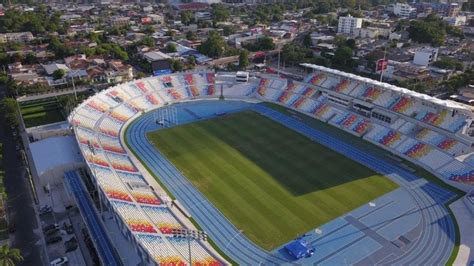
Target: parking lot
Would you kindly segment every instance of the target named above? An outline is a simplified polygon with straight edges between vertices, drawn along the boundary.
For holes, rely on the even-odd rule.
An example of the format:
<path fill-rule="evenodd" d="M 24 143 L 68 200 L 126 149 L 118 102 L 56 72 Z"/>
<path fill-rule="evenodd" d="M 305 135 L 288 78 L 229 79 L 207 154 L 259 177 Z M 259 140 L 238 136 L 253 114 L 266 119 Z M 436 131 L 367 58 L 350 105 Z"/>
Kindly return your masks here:
<path fill-rule="evenodd" d="M 85 240 L 88 234 L 79 212 L 73 203 L 62 184 L 54 185 L 47 188 L 37 188 L 38 198 L 41 206 L 38 211 L 40 218 L 41 226 L 47 246 L 48 257 L 52 261 L 58 258 L 67 257 L 70 265 L 94 265 L 91 254 L 88 249 Z"/>

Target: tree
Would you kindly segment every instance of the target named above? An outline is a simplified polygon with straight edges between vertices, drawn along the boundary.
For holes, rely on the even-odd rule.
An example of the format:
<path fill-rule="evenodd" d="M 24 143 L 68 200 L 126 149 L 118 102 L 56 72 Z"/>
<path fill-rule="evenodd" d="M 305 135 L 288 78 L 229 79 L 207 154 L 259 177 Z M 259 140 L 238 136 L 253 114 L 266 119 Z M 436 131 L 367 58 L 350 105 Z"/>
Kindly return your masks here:
<path fill-rule="evenodd" d="M 349 47 L 345 46 L 341 46 L 336 50 L 334 55 L 332 59 L 332 63 L 342 69 L 351 69 L 353 64 L 352 60 L 352 56 L 353 50 Z"/>
<path fill-rule="evenodd" d="M 226 21 L 230 16 L 230 14 L 229 10 L 224 7 L 223 5 L 219 4 L 213 4 L 212 7 L 212 11 L 213 21 L 218 22 L 222 21 Z"/>
<path fill-rule="evenodd" d="M 67 46 L 56 37 L 54 36 L 53 35 L 50 39 L 48 49 L 50 49 L 55 54 L 56 58 L 58 58 L 63 59 L 63 58 L 74 54 L 74 50 L 72 48 Z"/>
<path fill-rule="evenodd" d="M 66 73 L 64 69 L 58 69 L 54 71 L 52 75 L 52 76 L 55 80 L 63 78 Z"/>
<path fill-rule="evenodd" d="M 194 67 L 196 64 L 196 60 L 195 56 L 192 55 L 188 57 L 188 64 L 192 67 Z"/>
<path fill-rule="evenodd" d="M 239 57 L 239 65 L 240 69 L 246 69 L 249 65 L 249 53 L 246 49 L 242 49 L 240 52 Z"/>
<path fill-rule="evenodd" d="M 19 123 L 18 114 L 18 106 L 16 100 L 12 98 L 4 98 L 1 102 L 1 109 L 4 114 L 7 124 L 11 125 L 16 127 Z M 1 253 L 1 247 L 0 249 L 0 255 Z M 1 254 L 0 257 L 1 259 Z"/>
<path fill-rule="evenodd" d="M 141 40 L 141 44 L 142 44 L 149 47 L 155 47 L 155 41 L 152 37 L 148 36 L 146 36 Z"/>
<path fill-rule="evenodd" d="M 181 22 L 186 25 L 188 25 L 194 21 L 193 13 L 191 11 L 187 10 L 186 11 L 182 11 L 180 14 Z"/>
<path fill-rule="evenodd" d="M 25 65 L 26 64 L 30 64 L 29 65 L 37 63 L 37 59 L 35 55 L 35 54 L 30 52 L 30 53 L 27 54 L 24 60 Z"/>
<path fill-rule="evenodd" d="M 153 27 L 149 25 L 148 25 L 144 27 L 143 32 L 146 34 L 150 35 L 154 33 L 155 31 Z"/>
<path fill-rule="evenodd" d="M 169 53 L 173 53 L 177 52 L 177 49 L 175 44 L 173 43 L 168 43 L 166 46 L 166 52 Z"/>
<path fill-rule="evenodd" d="M 301 63 L 306 62 L 311 62 L 312 60 L 312 50 L 302 46 L 293 44 L 294 43 L 292 43 L 284 45 L 281 53 L 282 61 L 288 64 L 292 64 L 292 65 Z"/>
<path fill-rule="evenodd" d="M 13 266 L 18 262 L 22 261 L 23 257 L 21 256 L 20 251 L 19 249 L 11 248 L 7 245 L 4 245 L 0 247 L 0 265 L 9 266 Z"/>
<path fill-rule="evenodd" d="M 195 33 L 191 31 L 188 31 L 186 34 L 186 38 L 187 40 L 191 40 L 192 41 L 197 39 L 197 37 Z"/>
<path fill-rule="evenodd" d="M 345 41 L 345 45 L 352 49 L 353 50 L 355 50 L 356 46 L 356 41 L 353 39 L 348 39 Z"/>
<path fill-rule="evenodd" d="M 305 35 L 303 39 L 303 45 L 306 47 L 311 47 L 312 45 L 312 41 L 311 36 L 309 33 Z"/>
<path fill-rule="evenodd" d="M 213 58 L 215 58 L 219 57 L 223 55 L 227 47 L 227 46 L 224 40 L 217 32 L 213 31 L 211 31 L 210 33 L 209 31 L 209 36 L 198 48 L 198 49 L 201 53 Z"/>
<path fill-rule="evenodd" d="M 228 36 L 235 33 L 235 31 L 234 27 L 228 25 L 224 25 L 226 26 L 223 26 L 223 34 L 224 36 Z"/>
<path fill-rule="evenodd" d="M 410 26 L 407 30 L 409 33 L 409 37 L 413 40 L 420 43 L 430 43 L 434 46 L 439 46 L 443 44 L 445 40 L 448 26 L 445 22 L 435 15 L 430 14 L 423 20 L 414 20 L 410 22 Z M 459 35 L 456 37 L 460 37 L 459 32 L 451 31 L 455 35 Z"/>
<path fill-rule="evenodd" d="M 184 67 L 183 63 L 179 60 L 175 60 L 171 59 L 172 60 L 171 64 L 171 68 L 173 71 L 174 72 L 178 72 L 183 70 L 184 68 Z"/>
<path fill-rule="evenodd" d="M 263 36 L 263 37 L 256 39 L 254 43 L 250 43 L 243 45 L 244 47 L 250 51 L 254 51 L 252 52 L 259 51 L 264 51 L 271 50 L 275 48 L 275 43 L 274 45 L 273 39 L 267 36 Z"/>
<path fill-rule="evenodd" d="M 463 63 L 460 61 L 454 58 L 448 57 L 442 57 L 440 58 L 432 64 L 433 66 L 444 69 L 449 69 L 462 70 L 463 68 Z"/>
<path fill-rule="evenodd" d="M 138 72 L 136 75 L 136 78 L 139 79 L 146 77 L 146 74 L 142 72 Z"/>

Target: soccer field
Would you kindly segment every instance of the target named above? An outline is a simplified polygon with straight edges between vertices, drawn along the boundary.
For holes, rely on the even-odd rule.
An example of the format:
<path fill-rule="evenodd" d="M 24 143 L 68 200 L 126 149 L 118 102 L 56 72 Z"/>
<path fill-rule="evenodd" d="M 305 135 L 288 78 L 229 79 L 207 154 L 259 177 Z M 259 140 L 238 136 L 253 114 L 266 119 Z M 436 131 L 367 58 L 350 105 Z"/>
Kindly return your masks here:
<path fill-rule="evenodd" d="M 204 195 L 238 228 L 249 238 L 264 249 L 270 250 L 359 206 L 396 188 L 398 186 L 386 177 L 380 176 L 371 170 L 271 120 L 251 111 L 238 113 L 149 133 L 148 138 Z"/>

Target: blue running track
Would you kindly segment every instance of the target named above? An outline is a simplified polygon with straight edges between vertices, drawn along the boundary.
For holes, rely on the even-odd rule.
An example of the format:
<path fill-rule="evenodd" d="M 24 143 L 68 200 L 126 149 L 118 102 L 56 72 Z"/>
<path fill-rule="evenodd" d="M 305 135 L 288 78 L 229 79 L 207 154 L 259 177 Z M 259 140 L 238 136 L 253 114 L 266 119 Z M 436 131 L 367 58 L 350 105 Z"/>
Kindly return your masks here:
<path fill-rule="evenodd" d="M 100 258 L 104 265 L 111 266 L 115 266 L 122 265 L 121 260 L 113 248 L 112 244 L 107 236 L 106 231 L 101 222 L 99 217 L 93 207 L 88 195 L 83 186 L 79 175 L 74 171 L 65 173 L 65 179 L 75 197 L 77 204 L 88 227 L 98 252 Z"/>
<path fill-rule="evenodd" d="M 422 234 L 402 255 L 387 257 L 382 263 L 393 264 L 418 264 L 433 265 L 444 264 L 448 259 L 454 246 L 455 233 L 453 221 L 443 204 L 454 197 L 454 193 L 447 191 L 377 157 L 366 151 L 360 150 L 351 145 L 320 131 L 310 127 L 299 121 L 260 104 L 253 104 L 249 108 L 310 138 L 376 171 L 389 177 L 400 185 L 412 198 L 417 210 L 421 214 Z M 257 246 L 247 238 L 186 179 L 166 158 L 149 143 L 146 137 L 147 132 L 158 129 L 153 120 L 153 112 L 149 112 L 139 118 L 130 125 L 126 133 L 126 137 L 130 146 L 150 169 L 185 207 L 222 250 L 239 264 L 253 265 L 258 264 L 280 264 L 289 262 L 284 256 L 277 252 L 268 252 Z M 199 116 L 204 118 L 209 117 L 209 112 L 203 115 L 194 110 Z M 304 263 L 313 263 L 317 261 L 309 259 Z M 227 101 L 219 101 L 220 106 Z"/>

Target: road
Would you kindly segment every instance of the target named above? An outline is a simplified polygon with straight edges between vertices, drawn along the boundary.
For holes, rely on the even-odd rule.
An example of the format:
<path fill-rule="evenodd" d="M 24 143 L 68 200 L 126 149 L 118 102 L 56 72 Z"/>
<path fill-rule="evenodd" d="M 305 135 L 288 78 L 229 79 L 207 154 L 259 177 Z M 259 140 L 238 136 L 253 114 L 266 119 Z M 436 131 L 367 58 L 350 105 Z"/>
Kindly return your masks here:
<path fill-rule="evenodd" d="M 16 231 L 11 237 L 11 243 L 14 248 L 19 248 L 25 260 L 16 265 L 43 265 L 41 256 L 42 250 L 40 234 L 41 229 L 38 226 L 34 203 L 28 179 L 25 177 L 25 173 L 21 161 L 17 155 L 15 148 L 16 143 L 9 127 L 5 126 L 4 116 L 0 115 L 0 139 L 3 143 L 4 151 L 5 185 L 8 196 L 7 210 L 10 223 L 15 225 Z M 5 88 L 0 86 L 0 100 L 4 98 Z"/>

